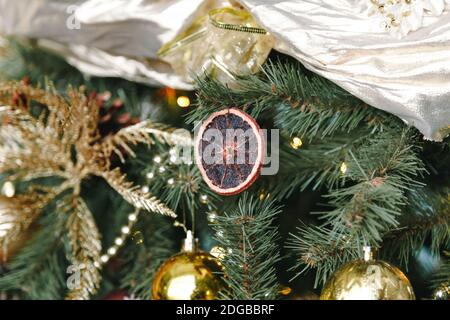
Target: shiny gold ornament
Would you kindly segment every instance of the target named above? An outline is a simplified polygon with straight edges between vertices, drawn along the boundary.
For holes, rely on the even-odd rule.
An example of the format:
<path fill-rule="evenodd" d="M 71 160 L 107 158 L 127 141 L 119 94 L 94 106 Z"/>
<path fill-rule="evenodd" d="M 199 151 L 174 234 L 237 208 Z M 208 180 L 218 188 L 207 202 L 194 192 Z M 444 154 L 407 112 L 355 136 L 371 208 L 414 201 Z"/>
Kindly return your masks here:
<path fill-rule="evenodd" d="M 218 299 L 218 294 L 225 286 L 224 282 L 220 275 L 223 271 L 223 268 L 219 261 L 211 255 L 205 252 L 196 250 L 189 239 L 190 232 L 188 233 L 187 245 L 184 246 L 184 251 L 170 258 L 164 262 L 155 275 L 152 287 L 152 299 L 157 300 L 211 300 Z"/>
<path fill-rule="evenodd" d="M 226 254 L 226 250 L 223 248 L 219 246 L 214 246 L 210 251 L 209 253 L 214 257 L 221 261 L 225 258 Z"/>
<path fill-rule="evenodd" d="M 193 76 L 201 75 L 205 72 L 209 73 L 223 83 L 232 83 L 235 75 L 246 75 L 256 73 L 264 62 L 274 45 L 274 38 L 263 29 L 259 28 L 257 23 L 250 14 L 239 6 L 230 6 L 212 9 L 209 7 L 199 14 L 198 18 L 172 41 L 163 46 L 158 53 L 163 60 L 169 63 L 175 72 L 187 82 L 193 82 Z"/>
<path fill-rule="evenodd" d="M 433 299 L 436 300 L 450 300 L 450 284 L 449 286 L 443 285 L 435 290 L 433 294 Z"/>
<path fill-rule="evenodd" d="M 19 234 L 7 242 L 7 246 L 0 249 L 0 264 L 6 263 L 12 259 L 22 248 L 33 235 L 36 231 L 38 227 L 32 227 Z"/>
<path fill-rule="evenodd" d="M 38 215 L 42 202 L 42 197 L 34 197 L 34 195 L 19 195 L 11 197 L 0 195 L 0 264 L 7 262 L 20 250 L 36 230 L 36 227 L 32 224 Z"/>
<path fill-rule="evenodd" d="M 411 284 L 405 275 L 397 268 L 383 261 L 373 260 L 370 254 L 365 254 L 364 260 L 358 260 L 348 263 L 336 271 L 327 282 L 320 296 L 320 300 L 414 300 L 415 296 Z"/>

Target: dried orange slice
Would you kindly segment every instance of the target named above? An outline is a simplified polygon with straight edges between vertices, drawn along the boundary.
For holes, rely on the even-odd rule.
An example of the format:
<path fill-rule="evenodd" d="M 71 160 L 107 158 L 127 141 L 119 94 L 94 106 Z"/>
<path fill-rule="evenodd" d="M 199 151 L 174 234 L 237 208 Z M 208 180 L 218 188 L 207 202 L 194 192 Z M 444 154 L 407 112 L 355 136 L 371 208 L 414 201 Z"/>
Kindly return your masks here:
<path fill-rule="evenodd" d="M 256 179 L 260 174 L 261 169 L 265 152 L 265 144 L 263 136 L 259 126 L 253 118 L 242 110 L 234 108 L 219 111 L 214 113 L 202 124 L 196 137 L 195 150 L 195 156 L 196 162 L 205 181 L 212 190 L 221 195 L 233 195 L 241 192 L 249 187 Z"/>

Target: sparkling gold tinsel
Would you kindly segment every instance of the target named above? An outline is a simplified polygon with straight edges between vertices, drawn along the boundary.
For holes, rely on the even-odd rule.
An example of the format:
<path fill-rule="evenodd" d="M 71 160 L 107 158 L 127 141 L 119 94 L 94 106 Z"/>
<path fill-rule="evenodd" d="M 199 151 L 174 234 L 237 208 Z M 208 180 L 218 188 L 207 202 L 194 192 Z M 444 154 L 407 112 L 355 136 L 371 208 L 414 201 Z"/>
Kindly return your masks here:
<path fill-rule="evenodd" d="M 0 164 L 0 174 L 8 174 L 8 181 L 14 183 L 22 181 L 32 182 L 27 191 L 7 199 L 7 205 L 3 204 L 0 209 L 0 248 L 4 249 L 32 224 L 45 206 L 59 196 L 58 212 L 68 216 L 67 231 L 69 239 L 71 259 L 74 265 L 83 265 L 80 287 L 69 292 L 68 299 L 85 299 L 95 292 L 100 282 L 99 264 L 101 249 L 100 235 L 92 215 L 80 195 L 80 186 L 82 181 L 92 175 L 102 177 L 127 201 L 135 207 L 174 217 L 175 213 L 148 192 L 142 192 L 140 186 L 135 186 L 116 168 L 112 168 L 110 160 L 114 153 L 124 162 L 124 154 L 134 155 L 130 146 L 140 143 L 152 144 L 155 138 L 169 143 L 173 141 L 189 143 L 191 140 L 146 122 L 125 128 L 114 134 L 102 139 L 98 130 L 99 106 L 82 91 L 69 89 L 66 96 L 58 95 L 54 89 L 46 90 L 29 86 L 25 83 L 12 83 L 0 84 Z M 62 183 L 50 187 L 33 183 L 39 178 L 58 177 Z M 44 108 L 40 116 L 35 117 L 29 112 L 31 104 L 36 102 Z"/>
<path fill-rule="evenodd" d="M 369 260 L 356 260 L 345 265 L 336 271 L 327 282 L 320 296 L 320 300 L 414 300 L 415 296 L 411 284 L 405 275 L 397 268 L 383 261 Z"/>

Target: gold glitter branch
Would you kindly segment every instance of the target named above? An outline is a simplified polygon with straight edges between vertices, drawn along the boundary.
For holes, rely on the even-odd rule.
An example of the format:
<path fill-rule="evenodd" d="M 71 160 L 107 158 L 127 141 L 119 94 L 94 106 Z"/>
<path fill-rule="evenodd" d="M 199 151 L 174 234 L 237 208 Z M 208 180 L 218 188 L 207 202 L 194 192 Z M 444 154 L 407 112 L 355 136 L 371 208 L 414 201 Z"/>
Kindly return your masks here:
<path fill-rule="evenodd" d="M 124 129 L 105 138 L 101 137 L 98 129 L 99 107 L 94 100 L 89 98 L 81 88 L 80 92 L 69 87 L 65 96 L 60 95 L 50 86 L 46 90 L 29 86 L 23 83 L 12 82 L 0 85 L 0 173 L 6 175 L 11 182 L 28 181 L 31 185 L 25 195 L 17 195 L 0 209 L 0 246 L 10 240 L 12 235 L 21 232 L 33 223 L 44 207 L 63 193 L 66 203 L 64 212 L 70 217 L 67 226 L 74 265 L 82 265 L 80 286 L 69 293 L 68 298 L 85 299 L 96 290 L 100 280 L 99 267 L 100 244 L 98 231 L 94 219 L 79 195 L 82 181 L 92 175 L 102 177 L 127 201 L 136 208 L 154 212 L 176 218 L 175 212 L 149 193 L 127 180 L 125 175 L 121 173 L 119 168 L 111 168 L 111 156 L 116 155 L 124 162 L 126 155 L 135 156 L 132 147 L 141 143 L 149 145 L 158 140 L 165 143 L 185 145 L 192 143 L 191 136 L 147 121 Z M 43 187 L 36 178 L 60 177 L 51 187 Z"/>
<path fill-rule="evenodd" d="M 175 212 L 159 201 L 158 199 L 147 192 L 143 192 L 139 186 L 134 186 L 133 184 L 126 180 L 126 175 L 122 174 L 119 169 L 114 169 L 116 170 L 105 172 L 101 175 L 125 200 L 135 207 L 144 209 L 148 211 L 156 212 L 161 214 L 175 218 L 176 216 Z"/>
<path fill-rule="evenodd" d="M 72 198 L 68 197 L 70 201 L 64 205 L 63 210 L 67 213 L 71 212 L 67 222 L 68 236 L 71 249 L 71 256 L 72 264 L 75 268 L 75 272 L 78 272 L 79 276 L 65 299 L 76 300 L 88 299 L 90 295 L 96 293 L 101 279 L 99 270 L 94 263 L 100 261 L 101 248 L 100 235 L 92 214 L 83 200 L 79 197 Z"/>
<path fill-rule="evenodd" d="M 162 143 L 179 146 L 193 146 L 193 140 L 190 134 L 187 130 L 173 128 L 163 124 L 154 123 L 149 120 L 146 120 L 134 125 L 122 129 L 114 135 L 107 138 L 102 144 L 102 148 L 106 154 L 110 154 L 115 153 L 123 163 L 125 161 L 124 158 L 123 150 L 132 157 L 136 157 L 131 147 L 141 143 L 147 144 L 149 145 L 154 143 L 155 139 Z"/>

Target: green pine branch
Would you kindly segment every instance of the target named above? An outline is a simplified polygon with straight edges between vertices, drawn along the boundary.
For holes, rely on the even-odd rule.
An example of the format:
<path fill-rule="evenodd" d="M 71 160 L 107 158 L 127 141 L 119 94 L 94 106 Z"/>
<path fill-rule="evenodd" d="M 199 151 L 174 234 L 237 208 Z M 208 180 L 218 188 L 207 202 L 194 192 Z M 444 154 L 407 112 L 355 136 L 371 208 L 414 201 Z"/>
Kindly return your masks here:
<path fill-rule="evenodd" d="M 230 289 L 222 293 L 224 299 L 248 299 L 255 300 L 276 298 L 278 294 L 278 286 L 275 265 L 280 259 L 279 249 L 277 243 L 279 239 L 277 228 L 274 224 L 275 218 L 280 212 L 280 208 L 275 206 L 273 202 L 261 201 L 245 193 L 239 198 L 238 206 L 217 217 L 212 225 L 218 245 L 226 250 L 222 261 L 226 274 L 225 281 Z"/>
<path fill-rule="evenodd" d="M 120 271 L 120 283 L 121 287 L 127 290 L 130 295 L 134 295 L 137 299 L 151 300 L 151 285 L 153 277 L 161 264 L 172 255 L 176 253 L 174 239 L 173 225 L 166 218 L 155 215 L 141 215 L 141 219 L 137 225 L 131 232 L 134 236 L 130 239 L 122 251 L 123 252 L 122 259 L 123 257 L 125 267 Z"/>
<path fill-rule="evenodd" d="M 406 191 L 423 186 L 419 181 L 424 170 L 423 164 L 417 155 L 417 151 L 413 144 L 413 135 L 407 130 L 397 136 L 395 131 L 386 131 L 373 135 L 359 148 L 356 154 L 349 150 L 347 155 L 345 176 L 348 181 L 345 186 L 332 189 L 325 197 L 330 205 L 336 208 L 330 211 L 318 213 L 319 217 L 326 221 L 320 227 L 301 227 L 291 238 L 290 246 L 298 258 L 297 263 L 294 267 L 300 274 L 311 268 L 316 268 L 316 285 L 325 281 L 331 272 L 343 263 L 358 256 L 363 245 L 371 245 L 375 247 L 379 247 L 387 233 L 399 226 L 399 218 L 408 203 Z"/>
<path fill-rule="evenodd" d="M 355 184 L 333 190 L 326 196 L 328 203 L 337 208 L 332 211 L 321 213 L 321 218 L 325 219 L 327 224 L 331 226 L 331 236 L 336 237 L 347 235 L 358 238 L 368 244 L 377 244 L 381 242 L 384 234 L 391 229 L 399 225 L 398 219 L 407 203 L 405 191 L 423 185 L 418 181 L 425 169 L 414 148 L 411 132 L 405 131 L 399 135 L 394 132 L 386 131 L 371 137 L 359 150 L 357 155 L 350 151 L 348 156 L 346 176 Z"/>
<path fill-rule="evenodd" d="M 14 290 L 17 289 L 23 292 L 26 298 L 31 299 L 43 300 L 48 299 L 62 299 L 67 289 L 65 279 L 67 262 L 64 257 L 62 240 L 64 232 L 65 218 L 50 212 L 42 217 L 39 221 L 36 233 L 28 240 L 26 244 L 7 266 L 10 271 L 0 277 L 0 291 Z"/>
<path fill-rule="evenodd" d="M 447 288 L 448 291 L 450 291 L 450 251 L 449 253 L 448 251 L 446 256 L 443 260 L 438 271 L 432 280 L 432 284 L 434 288 L 438 288 L 443 287 Z"/>
<path fill-rule="evenodd" d="M 391 231 L 385 236 L 381 253 L 383 257 L 389 260 L 397 260 L 406 268 L 408 267 L 409 259 L 425 245 L 428 245 L 433 256 L 439 256 L 442 248 L 450 248 L 450 203 L 446 198 L 449 193 L 447 188 L 439 191 L 435 191 L 429 188 L 422 188 L 408 192 L 408 206 L 401 218 L 401 222 L 399 227 Z"/>
<path fill-rule="evenodd" d="M 342 175 L 341 168 L 342 163 L 346 162 L 350 152 L 357 154 L 359 149 L 363 147 L 369 140 L 372 135 L 372 133 L 363 129 L 359 130 L 355 130 L 354 134 L 340 133 L 321 139 L 318 138 L 310 142 L 304 142 L 300 148 L 294 149 L 290 144 L 290 139 L 285 135 L 281 135 L 280 142 L 279 163 L 281 164 L 278 172 L 275 176 L 261 177 L 261 189 L 268 190 L 273 197 L 280 201 L 292 195 L 294 192 L 303 191 L 307 189 L 317 190 L 323 187 L 329 189 L 333 189 L 343 185 L 347 179 L 346 175 Z"/>
<path fill-rule="evenodd" d="M 381 111 L 366 105 L 339 87 L 317 75 L 305 75 L 299 63 L 287 63 L 279 61 L 269 61 L 263 66 L 261 74 L 238 78 L 235 90 L 231 89 L 208 76 L 197 79 L 197 107 L 188 115 L 187 122 L 192 123 L 203 120 L 212 113 L 220 109 L 234 107 L 239 107 L 256 118 L 273 118 L 275 125 L 292 135 L 297 135 L 306 140 L 328 136 L 338 132 L 349 132 L 362 124 L 374 131 L 381 130 L 386 118 L 392 123 L 394 118 Z"/>
<path fill-rule="evenodd" d="M 291 233 L 286 246 L 287 248 L 292 250 L 292 253 L 296 260 L 296 264 L 290 270 L 296 272 L 295 278 L 303 274 L 311 269 L 315 269 L 315 287 L 319 284 L 324 284 L 329 277 L 337 268 L 345 263 L 359 258 L 362 251 L 363 243 L 357 239 L 344 236 L 341 238 L 335 238 L 331 237 L 329 228 L 325 226 L 308 226 L 303 224 L 297 228 L 296 233 Z"/>

